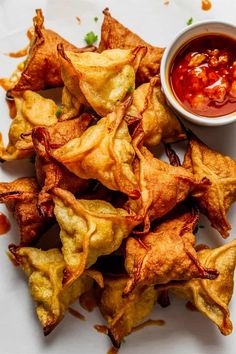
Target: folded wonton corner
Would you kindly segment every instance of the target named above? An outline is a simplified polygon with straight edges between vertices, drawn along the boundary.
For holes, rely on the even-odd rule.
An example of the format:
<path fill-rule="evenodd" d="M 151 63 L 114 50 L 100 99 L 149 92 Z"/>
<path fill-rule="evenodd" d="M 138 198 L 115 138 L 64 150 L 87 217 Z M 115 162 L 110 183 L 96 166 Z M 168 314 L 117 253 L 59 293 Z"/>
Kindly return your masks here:
<path fill-rule="evenodd" d="M 185 135 L 179 122 L 173 112 L 169 109 L 164 96 L 161 90 L 159 77 L 154 77 L 147 83 L 140 85 L 133 93 L 133 102 L 127 113 L 127 121 L 134 119 L 137 117 L 141 118 L 142 125 L 144 133 L 144 144 L 150 146 L 154 146 L 158 144 L 162 141 L 165 143 L 172 143 L 184 139 Z"/>
<path fill-rule="evenodd" d="M 193 279 L 186 282 L 166 285 L 175 295 L 182 297 L 190 302 L 201 312 L 217 325 L 223 335 L 229 335 L 232 331 L 233 327 L 230 318 L 230 312 L 228 306 L 232 297 L 234 281 L 234 272 L 236 264 L 236 239 L 223 246 L 213 249 L 204 249 L 198 252 L 198 256 L 199 260 L 204 266 L 214 268 L 219 272 L 219 276 L 215 280 L 199 279 Z"/>
<path fill-rule="evenodd" d="M 65 264 L 62 253 L 57 249 L 52 249 L 45 251 L 36 248 L 24 247 L 17 247 L 11 244 L 9 247 L 11 258 L 16 265 L 20 265 L 28 277 L 29 279 L 29 286 L 32 297 L 37 304 L 36 309 L 39 320 L 43 328 L 45 336 L 49 334 L 63 318 L 68 307 L 84 293 L 93 287 L 93 279 L 98 280 L 101 286 L 102 282 L 101 276 L 98 272 L 90 270 L 79 278 L 68 287 L 63 287 L 63 271 Z"/>
<path fill-rule="evenodd" d="M 54 213 L 61 229 L 60 236 L 62 243 L 62 251 L 66 264 L 64 283 L 68 284 L 82 274 L 85 268 L 88 268 L 95 263 L 98 257 L 103 255 L 107 255 L 117 250 L 120 246 L 123 239 L 127 237 L 133 228 L 141 222 L 140 217 L 128 213 L 123 209 L 113 207 L 110 203 L 100 200 L 90 200 L 76 199 L 70 192 L 57 188 L 53 189 L 53 199 L 55 204 Z"/>
<path fill-rule="evenodd" d="M 128 195 L 133 198 L 137 198 L 140 196 L 138 184 L 134 174 L 132 165 L 135 153 L 132 146 L 127 124 L 124 119 L 126 112 L 132 101 L 131 96 L 122 104 L 117 106 L 116 110 L 105 117 L 99 120 L 97 124 L 90 127 L 79 137 L 72 140 L 60 148 L 56 149 L 51 152 L 52 156 L 79 177 L 86 179 L 96 179 L 108 188 L 112 190 L 118 190 Z"/>
<path fill-rule="evenodd" d="M 123 299 L 122 295 L 128 278 L 124 277 L 109 278 L 105 278 L 104 287 L 99 305 L 99 308 L 102 314 L 107 321 L 108 325 L 108 334 L 111 339 L 114 346 L 119 348 L 122 340 L 126 336 L 131 333 L 134 326 L 144 320 L 151 312 L 157 300 L 158 292 L 152 287 L 148 287 L 144 289 L 140 288 L 136 289 L 134 293 L 130 296 Z"/>
<path fill-rule="evenodd" d="M 219 231 L 221 235 L 225 238 L 229 236 L 229 231 L 231 227 L 226 215 L 231 206 L 236 200 L 236 161 L 227 156 L 224 155 L 211 149 L 202 142 L 195 136 L 192 133 L 188 148 L 185 157 L 183 166 L 194 174 L 198 178 L 202 178 L 206 177 L 211 182 L 204 194 L 198 195 L 193 192 L 193 196 L 195 197 L 201 211 L 207 216 L 210 221 L 212 226 Z"/>
<path fill-rule="evenodd" d="M 29 52 L 25 64 L 24 69 L 19 80 L 11 90 L 12 95 L 17 95 L 21 92 L 27 90 L 38 91 L 53 87 L 63 86 L 63 82 L 61 78 L 61 73 L 60 64 L 57 53 L 57 44 L 62 43 L 66 50 L 78 50 L 75 46 L 71 44 L 60 36 L 60 35 L 49 29 L 44 29 L 44 18 L 41 9 L 36 10 L 36 15 L 33 20 L 34 28 L 34 34 L 30 44 Z"/>
<path fill-rule="evenodd" d="M 150 228 L 150 222 L 163 216 L 173 209 L 176 205 L 187 198 L 192 191 L 197 191 L 199 196 L 204 193 L 209 183 L 208 179 L 204 177 L 200 178 L 195 177 L 191 172 L 180 166 L 175 167 L 154 157 L 152 153 L 147 148 L 143 146 L 144 133 L 140 123 L 133 135 L 133 145 L 137 156 L 134 162 L 134 170 L 136 178 L 138 181 L 141 194 L 140 198 L 136 200 L 129 199 L 125 207 L 128 210 L 132 210 L 138 214 L 143 216 L 144 220 L 144 232 L 148 232 Z"/>
<path fill-rule="evenodd" d="M 128 238 L 126 244 L 126 252 L 125 263 L 126 269 L 130 277 L 126 286 L 124 294 L 128 294 L 138 286 L 147 286 L 159 284 L 165 284 L 171 281 L 187 280 L 194 278 L 202 278 L 213 279 L 217 277 L 217 271 L 201 264 L 198 259 L 197 254 L 194 248 L 195 242 L 195 237 L 193 232 L 198 222 L 198 212 L 186 204 L 181 204 L 173 212 L 164 218 L 154 230 L 138 239 L 131 237 Z"/>
<path fill-rule="evenodd" d="M 21 96 L 15 97 L 16 109 L 16 115 L 11 124 L 8 135 L 10 141 L 5 149 L 4 147 L 1 135 L 0 136 L 0 160 L 7 161 L 26 158 L 31 156 L 35 153 L 32 144 L 31 134 L 29 134 L 33 127 L 40 125 L 43 126 L 48 126 L 56 124 L 57 122 L 56 112 L 58 108 L 54 101 L 43 97 L 37 93 L 28 90 L 23 92 Z"/>
<path fill-rule="evenodd" d="M 101 39 L 98 50 L 102 52 L 107 49 L 114 49 L 118 48 L 123 49 L 130 49 L 140 45 L 147 47 L 147 51 L 141 62 L 137 72 L 136 79 L 139 84 L 150 81 L 150 79 L 159 73 L 161 60 L 164 50 L 163 48 L 154 47 L 146 42 L 137 35 L 124 26 L 111 16 L 108 9 L 105 9 L 103 13 L 104 13 L 104 18 L 101 31 Z"/>
<path fill-rule="evenodd" d="M 53 205 L 51 194 L 49 193 L 52 188 L 57 187 L 68 190 L 74 194 L 77 193 L 81 193 L 86 191 L 89 185 L 89 181 L 85 179 L 82 179 L 71 172 L 65 167 L 54 159 L 51 156 L 48 150 L 52 147 L 65 145 L 69 141 L 82 135 L 82 134 L 87 128 L 91 121 L 91 116 L 84 112 L 80 117 L 69 120 L 57 122 L 54 126 L 46 127 L 37 127 L 32 130 L 32 141 L 36 154 L 35 165 L 36 175 L 39 183 L 42 188 L 38 197 L 38 205 L 42 214 L 50 217 L 54 216 Z"/>
<path fill-rule="evenodd" d="M 53 222 L 46 217 L 41 215 L 38 209 L 37 204 L 38 200 L 39 186 L 35 178 L 31 177 L 32 178 L 19 178 L 12 182 L 0 183 L 0 203 L 5 203 L 8 208 L 13 214 L 16 221 L 18 225 L 20 233 L 20 245 L 25 246 L 31 245 L 35 244 L 45 231 L 51 226 L 52 223 Z"/>
<path fill-rule="evenodd" d="M 63 46 L 58 46 L 62 70 L 62 76 L 65 86 L 70 93 L 72 98 L 76 97 L 79 103 L 92 107 L 100 116 L 104 116 L 112 112 L 117 104 L 121 103 L 129 93 L 133 91 L 135 87 L 135 74 L 138 68 L 140 62 L 147 49 L 143 46 L 137 46 L 136 48 L 124 50 L 119 49 L 107 50 L 100 53 L 87 52 L 81 53 L 76 53 L 64 50 Z"/>

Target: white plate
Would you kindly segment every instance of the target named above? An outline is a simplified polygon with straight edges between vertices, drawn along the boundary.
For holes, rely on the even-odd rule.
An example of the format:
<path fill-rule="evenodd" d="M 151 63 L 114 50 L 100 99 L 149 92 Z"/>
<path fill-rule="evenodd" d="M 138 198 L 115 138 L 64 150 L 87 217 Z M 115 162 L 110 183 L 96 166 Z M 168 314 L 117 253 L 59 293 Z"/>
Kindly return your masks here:
<path fill-rule="evenodd" d="M 33 1 L 27 0 L 0 0 L 0 77 L 9 75 L 16 65 L 18 60 L 6 57 L 2 54 L 24 47 L 27 42 L 25 33 L 31 22 L 35 8 L 40 7 L 44 10 L 47 26 L 57 31 L 63 36 L 78 45 L 83 45 L 83 37 L 89 31 L 99 32 L 102 19 L 102 9 L 108 6 L 114 16 L 145 39 L 154 44 L 165 46 L 174 34 L 185 26 L 188 19 L 192 16 L 194 21 L 202 19 L 214 18 L 235 22 L 236 0 L 212 0 L 213 6 L 211 11 L 205 12 L 201 10 L 201 0 L 170 0 L 168 6 L 163 4 L 164 0 L 127 0 L 123 1 L 99 0 L 90 1 L 68 0 Z M 104 322 L 97 310 L 89 315 L 82 310 L 87 319 L 84 323 L 68 314 L 59 326 L 48 337 L 44 338 L 36 317 L 33 303 L 29 295 L 26 280 L 20 269 L 14 268 L 7 258 L 6 253 L 8 244 L 17 240 L 17 230 L 14 225 L 6 237 L 0 237 L 0 354 L 70 354 L 74 353 L 105 354 L 110 346 L 109 339 L 94 330 L 93 325 Z M 199 313 L 190 311 L 185 308 L 184 303 L 178 300 L 174 300 L 169 308 L 161 309 L 158 305 L 150 318 L 157 319 L 165 319 L 166 325 L 162 327 L 150 327 L 129 336 L 119 353 L 123 354 L 163 353 L 168 354 L 234 354 L 236 343 L 236 331 L 230 337 L 223 337 L 218 330 L 209 320 Z M 236 124 L 228 126 L 215 128 L 204 128 L 192 126 L 193 130 L 212 147 L 235 158 Z M 0 181 L 8 181 L 19 176 L 26 176 L 32 173 L 32 166 L 27 162 L 22 162 L 15 163 L 6 163 L 0 167 Z M 210 228 L 208 221 L 202 218 L 205 228 L 201 230 L 201 239 L 214 246 L 223 243 L 222 239 L 215 231 Z M 4 100 L 4 91 L 0 90 L 0 129 L 6 136 L 10 121 L 7 108 Z M 231 234 L 236 236 L 235 205 L 228 214 L 233 228 Z M 236 304 L 233 297 L 231 304 L 232 321 L 236 324 Z M 99 16 L 99 21 L 95 24 L 93 16 Z M 80 16 L 81 24 L 77 23 L 75 16 Z M 5 208 L 1 205 L 0 209 L 8 214 Z"/>

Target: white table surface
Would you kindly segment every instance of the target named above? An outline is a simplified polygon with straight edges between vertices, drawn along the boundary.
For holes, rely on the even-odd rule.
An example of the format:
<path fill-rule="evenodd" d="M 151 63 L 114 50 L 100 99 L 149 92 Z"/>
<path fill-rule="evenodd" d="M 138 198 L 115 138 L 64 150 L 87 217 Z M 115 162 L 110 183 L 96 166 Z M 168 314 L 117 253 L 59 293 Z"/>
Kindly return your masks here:
<path fill-rule="evenodd" d="M 19 60 L 6 57 L 3 53 L 18 50 L 27 44 L 25 32 L 31 26 L 34 9 L 39 7 L 43 9 L 46 20 L 46 26 L 55 30 L 78 46 L 84 45 L 83 40 L 85 34 L 92 30 L 98 35 L 103 18 L 102 11 L 105 7 L 109 7 L 113 16 L 151 43 L 162 46 L 166 46 L 173 35 L 184 27 L 191 16 L 194 22 L 204 19 L 220 19 L 235 23 L 236 17 L 236 0 L 212 0 L 213 8 L 209 11 L 205 12 L 201 10 L 201 0 L 170 0 L 168 7 L 163 0 L 128 0 L 123 1 L 107 0 L 47 0 L 0 0 L 0 77 L 7 76 L 12 72 Z M 8 244 L 17 240 L 17 230 L 14 223 L 10 232 L 4 237 L 0 237 L 0 354 L 70 354 L 74 353 L 105 354 L 110 346 L 109 339 L 95 330 L 92 325 L 104 322 L 98 311 L 89 314 L 82 310 L 87 320 L 83 322 L 68 314 L 60 325 L 47 338 L 43 337 L 42 331 L 36 317 L 33 303 L 30 297 L 25 277 L 21 270 L 14 268 L 7 258 L 6 253 Z M 157 319 L 165 319 L 166 325 L 162 327 L 152 326 L 129 336 L 119 352 L 123 354 L 152 354 L 156 353 L 173 354 L 234 354 L 236 350 L 236 331 L 229 337 L 222 336 L 216 327 L 209 320 L 199 313 L 187 310 L 183 301 L 173 299 L 171 307 L 164 309 L 157 306 L 150 318 Z M 236 135 L 236 123 L 228 126 L 215 128 L 191 127 L 208 145 L 236 159 L 235 145 Z M 21 176 L 28 176 L 32 174 L 32 166 L 26 161 L 6 163 L 0 167 L 0 181 L 9 181 Z M 216 231 L 211 229 L 207 220 L 203 216 L 201 222 L 206 227 L 200 231 L 199 239 L 213 246 L 221 245 L 223 241 Z M 0 88 L 0 129 L 6 137 L 10 122 L 8 111 L 4 98 L 4 91 Z M 236 206 L 234 205 L 229 213 L 229 219 L 232 225 L 231 237 L 236 234 Z M 236 324 L 236 304 L 234 296 L 231 303 L 232 323 Z M 1 205 L 0 210 L 8 215 L 5 207 Z M 80 16 L 81 22 L 79 26 L 76 20 L 76 16 Z M 95 15 L 99 18 L 98 23 L 93 22 Z"/>

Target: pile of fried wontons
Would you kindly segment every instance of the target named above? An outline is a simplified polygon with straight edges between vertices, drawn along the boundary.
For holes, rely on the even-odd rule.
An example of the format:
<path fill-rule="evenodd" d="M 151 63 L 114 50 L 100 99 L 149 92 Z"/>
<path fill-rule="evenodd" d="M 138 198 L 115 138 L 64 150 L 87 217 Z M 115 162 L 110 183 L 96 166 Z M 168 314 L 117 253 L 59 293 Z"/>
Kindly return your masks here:
<path fill-rule="evenodd" d="M 19 265 L 27 275 L 31 295 L 36 303 L 36 312 L 45 334 L 49 334 L 63 318 L 68 308 L 75 300 L 80 299 L 81 305 L 90 310 L 96 302 L 107 323 L 107 332 L 114 346 L 118 348 L 123 338 L 131 332 L 133 327 L 151 313 L 153 307 L 158 301 L 163 307 L 168 304 L 168 292 L 184 298 L 215 323 L 225 336 L 231 333 L 232 325 L 228 306 L 233 293 L 233 278 L 236 261 L 236 239 L 214 250 L 206 246 L 195 247 L 199 215 L 199 211 L 207 216 L 211 224 L 224 238 L 228 238 L 231 227 L 226 215 L 236 197 L 236 161 L 211 149 L 190 131 L 186 130 L 167 105 L 160 86 L 159 71 L 163 49 L 151 46 L 114 19 L 106 8 L 98 48 L 92 46 L 77 48 L 51 30 L 45 28 L 41 10 L 37 10 L 33 28 L 29 32 L 31 38 L 26 59 L 8 79 L 2 79 L 1 83 L 7 90 L 6 97 L 11 105 L 12 122 L 9 131 L 9 141 L 6 148 L 1 137 L 0 157 L 3 162 L 29 158 L 35 165 L 35 177 L 20 178 L 9 183 L 0 183 L 0 201 L 5 204 L 13 214 L 19 227 L 20 239 L 18 245 L 9 245 L 9 254 L 15 265 Z M 62 86 L 61 109 L 52 99 L 46 98 L 38 91 Z M 188 139 L 188 145 L 182 165 L 169 144 Z M 170 163 L 162 161 L 153 155 L 150 149 L 164 142 Z M 55 231 L 45 238 L 44 233 L 55 224 L 59 224 L 60 234 Z"/>

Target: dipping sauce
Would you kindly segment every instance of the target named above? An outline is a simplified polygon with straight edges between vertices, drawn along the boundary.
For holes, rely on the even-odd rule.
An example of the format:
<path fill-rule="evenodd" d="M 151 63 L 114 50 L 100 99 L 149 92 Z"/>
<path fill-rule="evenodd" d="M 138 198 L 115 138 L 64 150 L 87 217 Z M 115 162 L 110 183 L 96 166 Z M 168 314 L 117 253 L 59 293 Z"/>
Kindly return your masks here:
<path fill-rule="evenodd" d="M 173 93 L 178 100 L 188 111 L 201 116 L 214 117 L 218 117 L 226 115 L 236 111 L 236 40 L 230 37 L 222 35 L 213 34 L 196 38 L 187 44 L 178 52 L 173 61 L 170 72 L 170 82 Z"/>
<path fill-rule="evenodd" d="M 6 233 L 10 230 L 10 223 L 6 216 L 2 213 L 0 211 L 0 235 L 4 235 Z"/>

